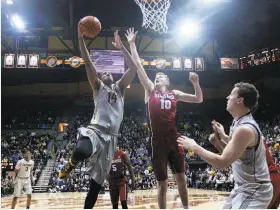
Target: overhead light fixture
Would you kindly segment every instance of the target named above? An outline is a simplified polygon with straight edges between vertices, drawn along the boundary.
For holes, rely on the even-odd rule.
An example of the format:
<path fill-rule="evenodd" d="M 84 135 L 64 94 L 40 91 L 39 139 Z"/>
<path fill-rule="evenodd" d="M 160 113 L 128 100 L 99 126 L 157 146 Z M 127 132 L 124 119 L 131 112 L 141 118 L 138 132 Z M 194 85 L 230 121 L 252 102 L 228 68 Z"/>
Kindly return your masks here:
<path fill-rule="evenodd" d="M 12 5 L 13 4 L 13 0 L 6 0 L 6 4 Z"/>
<path fill-rule="evenodd" d="M 12 24 L 14 25 L 19 29 L 24 29 L 25 27 L 25 25 L 23 21 L 18 15 L 14 15 L 13 17 L 12 15 Z"/>

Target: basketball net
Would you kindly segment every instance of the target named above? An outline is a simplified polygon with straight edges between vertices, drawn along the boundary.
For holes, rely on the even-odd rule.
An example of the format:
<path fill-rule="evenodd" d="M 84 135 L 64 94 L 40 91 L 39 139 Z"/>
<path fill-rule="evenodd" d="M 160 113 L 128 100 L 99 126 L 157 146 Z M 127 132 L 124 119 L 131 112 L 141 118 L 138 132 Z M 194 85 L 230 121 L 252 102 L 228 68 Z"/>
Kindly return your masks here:
<path fill-rule="evenodd" d="M 167 33 L 168 29 L 168 27 L 166 23 L 168 9 L 170 8 L 171 2 L 173 0 L 133 0 L 137 3 L 141 10 L 143 15 L 143 22 L 142 27 L 153 29 L 155 31 L 159 32 L 160 34 L 165 33 Z"/>

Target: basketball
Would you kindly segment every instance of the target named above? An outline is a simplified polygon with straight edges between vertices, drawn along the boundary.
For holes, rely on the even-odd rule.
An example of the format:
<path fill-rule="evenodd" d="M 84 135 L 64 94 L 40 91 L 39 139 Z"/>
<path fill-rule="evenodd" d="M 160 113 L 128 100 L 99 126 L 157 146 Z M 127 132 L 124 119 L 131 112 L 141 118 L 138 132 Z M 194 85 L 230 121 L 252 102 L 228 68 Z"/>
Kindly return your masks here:
<path fill-rule="evenodd" d="M 79 25 L 79 28 L 82 34 L 88 37 L 94 38 L 96 36 L 100 33 L 101 29 L 101 24 L 97 17 L 91 16 L 87 16 L 83 18 L 82 18 Z"/>

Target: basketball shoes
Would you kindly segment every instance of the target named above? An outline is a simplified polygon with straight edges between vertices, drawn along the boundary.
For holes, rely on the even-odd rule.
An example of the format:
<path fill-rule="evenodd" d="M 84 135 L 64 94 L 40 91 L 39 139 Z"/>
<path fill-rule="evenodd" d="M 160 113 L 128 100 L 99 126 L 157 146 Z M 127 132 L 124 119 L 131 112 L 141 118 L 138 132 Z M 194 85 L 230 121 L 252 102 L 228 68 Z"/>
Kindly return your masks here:
<path fill-rule="evenodd" d="M 75 168 L 76 164 L 73 164 L 70 158 L 69 161 L 66 166 L 63 167 L 59 172 L 59 178 L 62 179 L 66 178 L 70 173 L 72 170 L 73 169 Z"/>

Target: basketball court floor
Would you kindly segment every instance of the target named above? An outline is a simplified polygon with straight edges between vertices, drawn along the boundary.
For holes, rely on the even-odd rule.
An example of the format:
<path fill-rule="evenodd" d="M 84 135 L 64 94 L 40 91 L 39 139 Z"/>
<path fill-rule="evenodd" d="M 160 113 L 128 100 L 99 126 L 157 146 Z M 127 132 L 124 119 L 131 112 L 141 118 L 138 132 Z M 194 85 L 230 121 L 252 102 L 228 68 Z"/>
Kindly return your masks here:
<path fill-rule="evenodd" d="M 71 192 L 69 193 L 38 193 L 33 195 L 31 205 L 31 209 L 74 209 L 83 208 L 84 201 L 87 193 Z M 189 189 L 189 203 L 191 209 L 201 209 L 205 210 L 222 208 L 225 199 L 228 197 L 229 193 L 228 192 L 224 192 L 209 190 L 193 189 Z M 153 209 L 158 208 L 157 201 L 157 197 L 156 190 L 145 190 L 141 191 L 137 191 L 128 194 L 128 207 L 131 209 Z M 167 193 L 167 208 L 174 209 L 182 209 L 180 198 L 179 198 L 177 189 L 169 189 Z M 109 193 L 107 192 L 103 195 L 99 195 L 96 206 L 94 208 L 108 209 L 112 209 Z M 1 198 L 1 209 L 6 209 L 11 208 L 12 196 Z M 22 196 L 24 197 L 19 198 L 16 208 L 25 208 L 26 202 L 26 196 Z M 121 208 L 120 203 L 118 208 Z"/>

